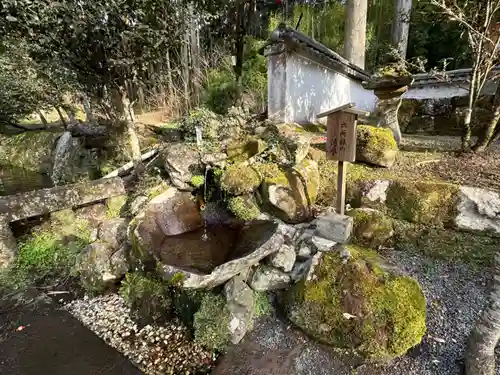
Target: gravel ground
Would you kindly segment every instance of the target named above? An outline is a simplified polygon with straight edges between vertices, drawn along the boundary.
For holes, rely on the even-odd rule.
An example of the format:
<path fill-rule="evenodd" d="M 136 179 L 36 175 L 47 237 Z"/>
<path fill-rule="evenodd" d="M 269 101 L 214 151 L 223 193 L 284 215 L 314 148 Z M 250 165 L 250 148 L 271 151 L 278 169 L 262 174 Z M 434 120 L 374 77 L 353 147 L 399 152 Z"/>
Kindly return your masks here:
<path fill-rule="evenodd" d="M 142 328 L 138 327 L 130 317 L 130 311 L 121 297 L 115 294 L 93 298 L 86 298 L 68 303 L 64 308 L 100 337 L 107 343 L 121 352 L 148 375 L 178 374 L 189 375 L 207 373 L 213 365 L 215 358 L 211 352 L 205 350 L 191 340 L 188 331 L 181 323 L 171 322 L 161 326 L 155 326 L 147 325 Z"/>
<path fill-rule="evenodd" d="M 478 271 L 466 265 L 431 259 L 421 255 L 394 251 L 385 251 L 384 256 L 403 271 L 419 281 L 427 299 L 428 312 L 427 321 L 427 332 L 421 345 L 411 350 L 409 354 L 386 365 L 364 365 L 356 369 L 356 375 L 458 375 L 463 373 L 463 356 L 468 335 L 485 301 L 489 270 Z M 147 326 L 140 330 L 129 317 L 129 310 L 118 295 L 110 295 L 91 299 L 80 300 L 69 303 L 65 308 L 108 343 L 123 353 L 148 374 L 192 374 L 201 368 L 208 370 L 215 360 L 211 352 L 205 351 L 191 341 L 185 328 L 177 324 L 158 327 Z M 307 338 L 300 346 L 303 350 L 300 356 L 303 363 L 318 362 L 318 367 L 336 374 L 351 373 L 343 367 L 334 354 L 328 362 L 325 358 L 325 352 Z M 278 347 L 274 350 L 266 349 L 273 358 L 286 360 L 295 345 L 283 345 L 286 341 L 297 342 L 296 334 L 284 329 L 283 335 L 296 335 L 275 340 Z M 273 338 L 277 339 L 276 322 L 271 330 L 264 329 L 246 345 L 262 345 L 261 341 L 271 334 Z M 236 356 L 230 355 L 224 362 L 237 364 L 238 360 L 250 356 L 253 350 L 243 346 Z M 299 371 L 298 362 L 293 366 L 296 374 L 309 374 L 309 371 Z M 309 350 L 317 351 L 322 356 L 308 355 Z M 500 367 L 495 374 L 500 375 Z M 324 365 L 333 361 L 331 366 Z M 230 374 L 222 370 L 221 374 Z M 314 368 L 311 363 L 307 368 Z"/>
<path fill-rule="evenodd" d="M 379 374 L 390 375 L 402 374 L 415 375 L 455 375 L 462 374 L 463 368 L 463 356 L 465 349 L 467 337 L 475 322 L 485 301 L 489 270 L 485 270 L 480 273 L 466 265 L 427 258 L 418 254 L 411 254 L 404 252 L 390 251 L 383 255 L 406 273 L 419 281 L 426 297 L 428 310 L 427 321 L 427 333 L 421 345 L 415 348 L 406 356 L 378 369 L 366 368 L 358 373 L 365 375 Z M 500 368 L 497 368 L 496 374 L 500 374 Z"/>

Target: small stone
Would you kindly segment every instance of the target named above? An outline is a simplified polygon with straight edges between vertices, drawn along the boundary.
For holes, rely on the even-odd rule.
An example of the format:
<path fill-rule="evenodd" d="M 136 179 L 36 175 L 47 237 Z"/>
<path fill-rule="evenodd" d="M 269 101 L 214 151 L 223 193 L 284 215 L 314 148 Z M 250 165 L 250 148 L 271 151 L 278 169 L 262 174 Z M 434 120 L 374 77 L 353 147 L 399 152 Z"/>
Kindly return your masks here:
<path fill-rule="evenodd" d="M 292 269 L 296 259 L 296 255 L 295 251 L 292 247 L 287 245 L 283 245 L 278 252 L 273 254 L 267 258 L 268 264 L 272 266 L 280 269 L 286 272 L 290 272 Z"/>
<path fill-rule="evenodd" d="M 337 243 L 328 239 L 316 236 L 314 236 L 310 239 L 318 251 L 331 251 L 336 244 Z"/>
<path fill-rule="evenodd" d="M 307 259 L 311 257 L 312 255 L 312 251 L 310 247 L 306 243 L 302 243 L 297 253 L 297 257 L 301 259 Z"/>
<path fill-rule="evenodd" d="M 317 220 L 316 225 L 315 235 L 319 237 L 342 243 L 347 242 L 351 235 L 353 227 L 353 220 L 350 216 L 335 214 L 330 214 L 328 215 L 319 217 Z"/>
<path fill-rule="evenodd" d="M 257 267 L 257 268 L 252 278 L 250 286 L 253 290 L 258 291 L 263 291 L 283 289 L 288 286 L 291 280 L 290 276 L 283 272 L 277 269 L 265 265 L 261 265 Z"/>

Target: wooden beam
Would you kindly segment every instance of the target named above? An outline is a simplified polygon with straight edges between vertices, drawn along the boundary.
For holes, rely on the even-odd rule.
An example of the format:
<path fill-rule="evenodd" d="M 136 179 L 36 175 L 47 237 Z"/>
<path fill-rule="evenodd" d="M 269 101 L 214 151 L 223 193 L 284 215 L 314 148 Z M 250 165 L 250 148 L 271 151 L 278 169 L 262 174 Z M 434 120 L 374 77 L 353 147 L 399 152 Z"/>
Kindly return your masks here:
<path fill-rule="evenodd" d="M 316 116 L 317 119 L 322 118 L 339 111 L 344 111 L 347 109 L 349 109 L 355 106 L 355 103 L 351 102 L 336 108 L 323 112 L 317 115 Z"/>
<path fill-rule="evenodd" d="M 11 222 L 42 215 L 52 212 L 75 207 L 102 200 L 107 198 L 125 194 L 126 193 L 122 179 L 118 177 L 102 179 L 89 182 L 44 189 L 7 196 L 0 198 L 0 215 L 6 222 Z"/>

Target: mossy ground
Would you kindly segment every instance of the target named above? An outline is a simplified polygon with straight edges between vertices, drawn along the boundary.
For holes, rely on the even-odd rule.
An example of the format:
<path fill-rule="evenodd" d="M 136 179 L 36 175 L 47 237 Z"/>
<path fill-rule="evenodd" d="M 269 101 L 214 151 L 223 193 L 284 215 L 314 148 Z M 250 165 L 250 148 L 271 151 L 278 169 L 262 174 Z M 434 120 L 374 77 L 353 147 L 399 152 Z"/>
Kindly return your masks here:
<path fill-rule="evenodd" d="M 316 280 L 302 281 L 293 287 L 286 303 L 291 320 L 315 338 L 332 346 L 354 350 L 370 360 L 387 360 L 403 354 L 410 348 L 418 344 L 425 332 L 426 302 L 417 282 L 408 277 L 391 275 L 385 272 L 376 254 L 372 251 L 350 245 L 351 258 L 345 265 L 336 253 L 328 253 L 323 257 L 315 272 Z M 350 314 L 351 318 L 345 316 L 344 312 Z"/>
<path fill-rule="evenodd" d="M 229 344 L 230 337 L 229 328 L 229 322 L 230 314 L 223 296 L 219 294 L 206 294 L 202 301 L 199 309 L 194 316 L 194 321 L 195 341 L 206 348 L 222 352 L 226 351 Z"/>
<path fill-rule="evenodd" d="M 122 210 L 125 206 L 128 198 L 127 195 L 119 195 L 121 196 L 112 197 L 107 199 L 106 202 L 107 209 L 106 216 L 109 218 L 117 218 L 121 216 L 122 214 Z"/>
<path fill-rule="evenodd" d="M 494 257 L 500 247 L 500 238 L 489 237 L 466 232 L 462 232 L 454 230 L 411 223 L 399 220 L 393 220 L 394 236 L 387 243 L 387 245 L 401 251 L 412 251 L 422 253 L 431 258 L 441 259 L 458 262 L 462 262 L 478 268 L 489 267 L 493 265 L 494 261 Z"/>

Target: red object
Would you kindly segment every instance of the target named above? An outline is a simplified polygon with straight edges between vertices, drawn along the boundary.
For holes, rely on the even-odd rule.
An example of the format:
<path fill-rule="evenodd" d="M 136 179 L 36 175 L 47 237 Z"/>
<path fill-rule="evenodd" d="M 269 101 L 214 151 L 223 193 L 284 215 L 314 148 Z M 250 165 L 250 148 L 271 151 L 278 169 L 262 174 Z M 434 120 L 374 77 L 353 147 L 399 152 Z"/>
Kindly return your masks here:
<path fill-rule="evenodd" d="M 281 2 L 283 1 L 279 0 L 275 0 L 276 5 L 281 5 Z"/>

